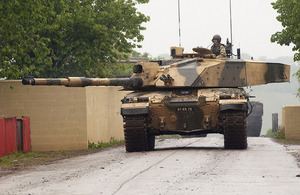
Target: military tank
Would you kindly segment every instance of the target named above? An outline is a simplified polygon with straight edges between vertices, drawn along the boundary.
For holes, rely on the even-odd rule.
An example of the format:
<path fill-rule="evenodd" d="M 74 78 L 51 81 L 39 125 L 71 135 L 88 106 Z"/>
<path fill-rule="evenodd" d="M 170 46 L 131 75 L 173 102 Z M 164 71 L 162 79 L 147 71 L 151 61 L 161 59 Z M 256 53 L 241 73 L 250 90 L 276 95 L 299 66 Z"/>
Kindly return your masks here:
<path fill-rule="evenodd" d="M 148 62 L 139 62 L 133 66 L 133 75 L 129 78 L 93 78 L 71 77 L 59 79 L 24 78 L 22 82 L 26 85 L 64 85 L 68 87 L 103 86 L 123 86 L 124 90 L 131 90 L 132 92 L 122 99 L 121 114 L 123 116 L 124 124 L 125 147 L 127 152 L 146 151 L 153 150 L 155 146 L 155 136 L 167 134 L 194 135 L 204 135 L 213 133 L 224 134 L 224 147 L 227 149 L 247 149 L 247 140 L 246 119 L 249 108 L 248 104 L 250 95 L 245 92 L 243 87 L 280 82 L 289 82 L 290 76 L 290 66 L 278 63 L 271 63 L 241 60 L 235 60 L 227 58 L 217 59 L 208 49 L 202 48 L 194 48 L 194 53 L 184 53 L 182 47 L 171 47 L 171 60 Z"/>

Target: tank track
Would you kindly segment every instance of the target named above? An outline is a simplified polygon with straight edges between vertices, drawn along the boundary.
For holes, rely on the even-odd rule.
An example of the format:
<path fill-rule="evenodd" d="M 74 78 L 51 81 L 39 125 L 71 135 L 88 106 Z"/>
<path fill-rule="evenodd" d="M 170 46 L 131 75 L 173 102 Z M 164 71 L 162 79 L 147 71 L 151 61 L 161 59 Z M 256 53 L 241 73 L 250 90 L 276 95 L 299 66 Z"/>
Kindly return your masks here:
<path fill-rule="evenodd" d="M 224 135 L 224 147 L 227 149 L 246 149 L 247 147 L 247 140 L 246 119 L 246 113 L 245 111 L 227 110 L 228 111 L 223 111 L 220 116 L 220 118 Z"/>
<path fill-rule="evenodd" d="M 125 143 L 126 151 L 128 152 L 149 151 L 154 149 L 155 145 L 155 136 L 149 133 L 148 129 L 147 128 L 147 116 L 143 115 L 135 115 L 133 116 L 125 116 L 123 117 L 124 123 L 124 131 Z"/>

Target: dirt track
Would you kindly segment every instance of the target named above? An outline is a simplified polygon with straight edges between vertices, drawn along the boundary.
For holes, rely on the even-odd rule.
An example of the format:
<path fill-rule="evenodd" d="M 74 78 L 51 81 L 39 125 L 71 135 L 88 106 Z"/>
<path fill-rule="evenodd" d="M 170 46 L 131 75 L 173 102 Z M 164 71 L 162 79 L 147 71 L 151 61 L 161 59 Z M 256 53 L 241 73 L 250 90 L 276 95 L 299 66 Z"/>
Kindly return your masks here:
<path fill-rule="evenodd" d="M 106 149 L 98 153 L 60 161 L 54 164 L 36 167 L 33 169 L 0 178 L 0 192 L 4 194 L 117 194 L 241 194 L 300 194 L 300 177 L 296 177 L 300 172 L 296 161 L 290 152 L 300 151 L 300 146 L 287 147 L 274 142 L 268 138 L 248 138 L 249 148 L 245 150 L 223 150 L 223 136 L 218 137 L 160 140 L 156 142 L 156 150 L 151 152 L 137 153 L 125 153 L 124 146 Z"/>

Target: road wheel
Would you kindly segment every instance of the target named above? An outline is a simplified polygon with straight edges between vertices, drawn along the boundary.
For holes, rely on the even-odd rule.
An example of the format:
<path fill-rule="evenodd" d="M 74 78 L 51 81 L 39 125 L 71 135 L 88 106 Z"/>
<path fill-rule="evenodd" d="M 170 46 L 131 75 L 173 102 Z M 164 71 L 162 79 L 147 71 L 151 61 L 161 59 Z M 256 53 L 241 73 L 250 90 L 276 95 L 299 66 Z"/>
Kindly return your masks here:
<path fill-rule="evenodd" d="M 227 149 L 246 149 L 247 147 L 247 141 L 246 120 L 246 112 L 244 111 L 227 110 L 222 112 L 221 115 L 222 126 L 224 135 L 224 147 Z"/>
<path fill-rule="evenodd" d="M 127 152 L 131 152 L 146 151 L 153 150 L 155 146 L 155 136 L 148 133 L 146 126 L 147 121 L 147 117 L 143 115 L 144 116 L 140 116 L 139 115 L 135 116 L 124 116 L 124 130 L 125 144 L 126 150 Z"/>

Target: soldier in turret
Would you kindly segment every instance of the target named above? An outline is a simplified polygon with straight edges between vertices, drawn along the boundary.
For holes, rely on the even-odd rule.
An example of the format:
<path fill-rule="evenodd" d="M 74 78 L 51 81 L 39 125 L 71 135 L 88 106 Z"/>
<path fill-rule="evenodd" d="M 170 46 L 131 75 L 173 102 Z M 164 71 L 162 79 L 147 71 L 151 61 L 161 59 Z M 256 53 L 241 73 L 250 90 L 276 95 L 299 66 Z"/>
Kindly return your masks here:
<path fill-rule="evenodd" d="M 219 35 L 214 35 L 212 40 L 213 44 L 211 48 L 212 53 L 217 56 L 215 57 L 218 58 L 222 58 L 226 57 L 226 52 L 225 48 L 223 44 L 221 44 L 221 36 Z"/>

